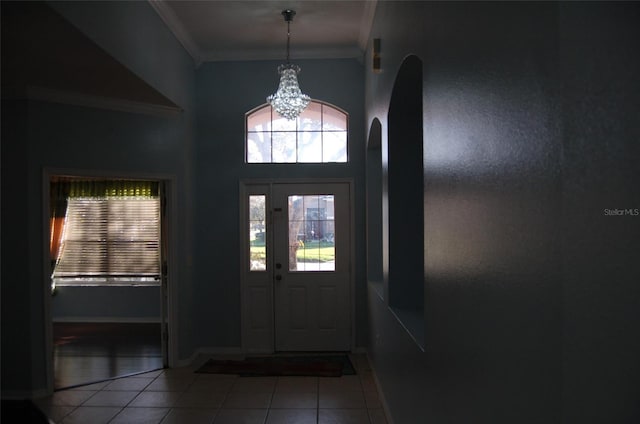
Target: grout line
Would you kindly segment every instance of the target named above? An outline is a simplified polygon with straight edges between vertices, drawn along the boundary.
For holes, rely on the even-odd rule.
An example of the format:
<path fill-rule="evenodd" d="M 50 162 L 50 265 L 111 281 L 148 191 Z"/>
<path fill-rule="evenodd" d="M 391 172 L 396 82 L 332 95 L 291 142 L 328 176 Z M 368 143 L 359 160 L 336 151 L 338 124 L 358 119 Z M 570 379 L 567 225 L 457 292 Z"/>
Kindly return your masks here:
<path fill-rule="evenodd" d="M 90 396 L 78 405 L 77 406 L 77 407 L 81 406 L 85 406 L 84 405 L 88 400 L 97 395 L 102 389 L 96 391 Z"/>
<path fill-rule="evenodd" d="M 61 422 L 65 420 L 64 419 L 70 415 L 80 407 L 78 406 L 73 406 L 71 410 L 61 418 Z M 49 416 L 50 421 L 52 421 Z"/>
<path fill-rule="evenodd" d="M 120 411 L 119 411 L 107 422 L 109 423 L 113 422 L 113 421 L 124 409 L 125 408 L 121 408 Z"/>
<path fill-rule="evenodd" d="M 225 393 L 225 395 L 219 407 L 216 412 L 215 416 L 214 417 L 214 422 L 216 421 L 215 420 L 218 416 L 220 412 L 223 408 L 225 403 L 232 391 L 238 381 L 237 375 L 235 379 L 234 377 L 233 385 L 232 383 L 228 388 Z"/>
<path fill-rule="evenodd" d="M 277 387 L 281 377 L 276 377 L 275 385 L 274 386 L 272 390 L 271 397 L 270 402 L 269 400 L 269 405 L 267 408 L 267 412 L 264 419 L 263 423 L 266 424 L 267 421 L 271 412 L 271 406 L 273 405 L 273 401 Z"/>

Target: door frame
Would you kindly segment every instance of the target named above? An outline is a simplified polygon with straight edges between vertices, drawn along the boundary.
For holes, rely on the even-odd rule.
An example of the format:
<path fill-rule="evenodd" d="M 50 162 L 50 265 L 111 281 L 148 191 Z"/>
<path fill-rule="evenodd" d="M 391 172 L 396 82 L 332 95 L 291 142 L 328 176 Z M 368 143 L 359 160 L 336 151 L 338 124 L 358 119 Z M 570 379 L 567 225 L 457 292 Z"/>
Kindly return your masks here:
<path fill-rule="evenodd" d="M 256 337 L 249 328 L 249 299 L 248 292 L 251 282 L 247 265 L 249 261 L 248 252 L 249 239 L 246 225 L 248 221 L 247 206 L 248 195 L 252 193 L 250 187 L 255 186 L 262 186 L 268 190 L 267 197 L 268 228 L 272 228 L 269 202 L 273 185 L 290 184 L 347 184 L 349 197 L 349 226 L 350 235 L 349 250 L 350 262 L 348 279 L 350 334 L 350 350 L 354 351 L 356 344 L 355 317 L 356 306 L 355 295 L 355 272 L 356 266 L 355 243 L 354 182 L 353 178 L 275 178 L 271 179 L 241 179 L 239 183 L 239 209 L 240 271 L 241 335 L 241 348 L 244 354 L 269 354 L 275 352 L 275 305 L 273 275 L 273 255 L 267 256 L 267 272 L 263 282 L 254 284 L 262 284 L 265 291 L 265 299 L 268 316 L 268 326 L 265 330 L 264 337 Z M 271 231 L 266 235 L 270 240 L 273 236 Z"/>
<path fill-rule="evenodd" d="M 177 197 L 177 177 L 172 174 L 155 174 L 119 171 L 103 171 L 80 169 L 43 167 L 42 176 L 42 263 L 44 330 L 46 356 L 45 361 L 46 383 L 46 393 L 51 394 L 54 390 L 53 337 L 53 328 L 49 241 L 50 197 L 50 184 L 52 176 L 65 175 L 81 178 L 130 179 L 157 181 L 163 186 L 162 215 L 164 223 L 160 224 L 167 230 L 162 232 L 162 244 L 166 243 L 166 254 L 163 260 L 166 264 L 167 275 L 161 279 L 160 322 L 164 324 L 161 329 L 161 337 L 164 367 L 173 367 L 178 366 L 178 339 L 176 281 L 178 281 L 177 259 L 177 219 L 176 214 L 178 210 Z"/>

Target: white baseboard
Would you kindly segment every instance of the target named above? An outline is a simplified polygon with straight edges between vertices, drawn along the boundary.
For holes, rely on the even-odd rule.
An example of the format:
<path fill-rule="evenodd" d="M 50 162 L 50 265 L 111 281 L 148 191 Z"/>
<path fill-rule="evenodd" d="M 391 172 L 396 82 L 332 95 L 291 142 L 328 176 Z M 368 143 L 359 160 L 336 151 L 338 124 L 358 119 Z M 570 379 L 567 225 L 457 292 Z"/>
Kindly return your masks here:
<path fill-rule="evenodd" d="M 382 391 L 380 382 L 377 376 L 374 365 L 365 349 L 365 354 L 367 355 L 367 359 L 369 363 L 376 387 L 383 410 L 388 424 L 395 424 L 389 412 L 388 404 L 383 391 Z"/>

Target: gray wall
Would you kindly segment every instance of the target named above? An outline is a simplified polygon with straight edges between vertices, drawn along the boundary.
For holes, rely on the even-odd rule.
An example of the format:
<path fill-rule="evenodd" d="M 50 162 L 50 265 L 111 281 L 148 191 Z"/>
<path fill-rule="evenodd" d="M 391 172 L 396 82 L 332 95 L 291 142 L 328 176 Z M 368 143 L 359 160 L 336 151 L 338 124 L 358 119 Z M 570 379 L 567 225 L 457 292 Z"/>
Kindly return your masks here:
<path fill-rule="evenodd" d="M 196 154 L 196 194 L 195 203 L 197 232 L 195 246 L 196 276 L 193 289 L 198 292 L 196 325 L 208 331 L 200 331 L 199 347 L 239 347 L 241 342 L 240 320 L 239 205 L 239 179 L 278 178 L 353 178 L 355 183 L 356 255 L 356 307 L 355 328 L 358 347 L 366 344 L 366 326 L 364 230 L 364 161 L 363 65 L 355 60 L 293 60 L 302 69 L 299 80 L 302 91 L 315 99 L 325 101 L 344 109 L 349 115 L 349 164 L 309 164 L 301 165 L 283 164 L 265 165 L 244 163 L 245 113 L 265 103 L 265 98 L 276 90 L 278 83 L 277 67 L 281 62 L 271 61 L 208 63 L 202 65 L 197 71 L 197 117 L 198 140 Z"/>
<path fill-rule="evenodd" d="M 554 21 L 553 14 L 543 6 L 478 4 L 380 3 L 373 35 L 382 39 L 382 74 L 368 74 L 367 93 L 373 93 L 368 104 L 369 119 L 377 117 L 383 122 L 383 143 L 402 142 L 388 139 L 387 111 L 395 76 L 405 56 L 415 54 L 423 61 L 424 235 L 424 353 L 413 342 L 379 297 L 370 295 L 372 359 L 395 423 L 446 422 L 553 422 L 558 417 L 560 377 L 560 259 L 554 256 L 554 240 L 559 194 L 556 180 L 558 155 L 553 90 L 545 66 L 553 57 L 553 34 L 536 29 Z M 386 283 L 390 292 L 399 281 L 390 277 Z M 421 28 L 418 38 L 409 28 Z"/>
<path fill-rule="evenodd" d="M 640 268 L 638 260 L 640 249 L 640 215 L 608 216 L 604 209 L 640 209 L 640 41 L 640 3 L 625 4 L 561 4 L 559 11 L 559 43 L 560 73 L 563 86 L 562 111 L 563 125 L 562 198 L 563 336 L 562 358 L 564 418 L 566 422 L 600 423 L 605 422 L 639 422 L 640 344 L 639 330 L 640 318 Z"/>
<path fill-rule="evenodd" d="M 640 417 L 637 399 L 640 313 L 639 269 L 638 264 L 640 216 L 607 217 L 604 208 L 639 208 L 640 175 L 638 171 L 638 65 L 638 4 L 544 3 L 469 3 L 379 2 L 371 38 L 381 38 L 382 73 L 366 72 L 367 128 L 376 117 L 382 122 L 383 143 L 389 143 L 387 115 L 394 79 L 405 56 L 415 53 L 423 62 L 424 231 L 425 349 L 423 353 L 371 286 L 368 296 L 371 358 L 393 420 L 398 424 L 433 422 L 463 423 L 636 422 Z M 393 276 L 385 280 L 385 294 L 397 281 Z"/>
<path fill-rule="evenodd" d="M 85 286 L 58 286 L 51 301 L 51 315 L 54 322 L 76 321 L 87 322 L 160 322 L 161 316 L 161 295 L 159 286 L 113 287 L 97 286 L 93 287 Z"/>

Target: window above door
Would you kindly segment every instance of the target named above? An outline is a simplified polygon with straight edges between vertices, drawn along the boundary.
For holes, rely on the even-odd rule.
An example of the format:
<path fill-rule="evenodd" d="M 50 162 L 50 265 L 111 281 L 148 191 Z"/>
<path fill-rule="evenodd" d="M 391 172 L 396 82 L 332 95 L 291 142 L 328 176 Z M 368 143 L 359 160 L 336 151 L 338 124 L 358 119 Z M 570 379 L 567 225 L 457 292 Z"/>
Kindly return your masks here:
<path fill-rule="evenodd" d="M 299 117 L 293 120 L 288 120 L 279 116 L 270 105 L 266 104 L 246 113 L 246 133 L 245 162 L 250 163 L 343 163 L 348 161 L 348 114 L 337 107 L 313 99 Z"/>

